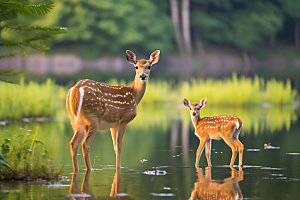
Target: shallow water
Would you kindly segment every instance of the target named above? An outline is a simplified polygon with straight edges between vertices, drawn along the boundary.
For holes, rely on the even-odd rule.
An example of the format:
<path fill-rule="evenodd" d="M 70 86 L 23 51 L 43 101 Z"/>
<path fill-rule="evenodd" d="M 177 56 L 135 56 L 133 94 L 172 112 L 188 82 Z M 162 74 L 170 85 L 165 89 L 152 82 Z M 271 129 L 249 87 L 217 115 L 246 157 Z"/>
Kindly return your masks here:
<path fill-rule="evenodd" d="M 206 168 L 206 161 L 204 153 L 200 161 L 201 169 L 196 170 L 194 166 L 195 154 L 199 141 L 195 136 L 188 112 L 182 109 L 157 107 L 157 108 L 140 109 L 138 116 L 127 128 L 124 138 L 122 153 L 122 169 L 115 171 L 115 160 L 110 133 L 106 131 L 98 132 L 92 144 L 90 152 L 93 169 L 90 173 L 86 173 L 80 149 L 78 152 L 80 171 L 77 175 L 73 175 L 69 144 L 73 134 L 68 119 L 41 123 L 23 123 L 0 126 L 1 135 L 0 139 L 10 137 L 20 129 L 30 132 L 39 127 L 39 133 L 38 138 L 45 143 L 53 160 L 53 164 L 59 169 L 62 165 L 64 180 L 57 182 L 27 183 L 0 182 L 0 199 L 226 199 L 242 198 L 247 199 L 299 199 L 300 193 L 300 125 L 298 117 L 294 110 L 285 109 L 277 110 L 251 109 L 247 110 L 243 109 L 232 110 L 230 109 L 214 110 L 210 113 L 204 113 L 205 116 L 219 114 L 234 114 L 240 117 L 245 123 L 239 139 L 244 143 L 244 167 L 240 171 L 236 165 L 235 170 L 231 170 L 228 165 L 231 157 L 231 149 L 222 141 L 212 141 L 212 168 Z"/>

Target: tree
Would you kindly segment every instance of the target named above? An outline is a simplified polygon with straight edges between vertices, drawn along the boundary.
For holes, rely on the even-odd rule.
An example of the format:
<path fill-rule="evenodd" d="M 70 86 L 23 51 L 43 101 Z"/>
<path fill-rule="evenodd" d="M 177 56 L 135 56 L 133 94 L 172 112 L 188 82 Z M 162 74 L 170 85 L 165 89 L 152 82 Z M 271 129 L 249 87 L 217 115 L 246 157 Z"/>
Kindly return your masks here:
<path fill-rule="evenodd" d="M 299 48 L 300 32 L 300 5 L 298 0 L 281 0 L 281 2 L 286 13 L 295 20 L 294 36 L 295 48 Z"/>
<path fill-rule="evenodd" d="M 20 23 L 19 17 L 22 16 L 22 20 L 27 17 L 38 17 L 43 16 L 50 12 L 54 6 L 53 2 L 31 4 L 29 0 L 0 0 L 0 29 L 1 33 L 0 44 L 0 58 L 15 56 L 15 54 L 21 51 L 26 55 L 27 52 L 31 50 L 38 50 L 43 51 L 47 49 L 45 45 L 44 46 L 44 41 L 52 39 L 55 34 L 66 33 L 68 29 L 61 27 L 56 27 L 36 26 L 26 22 Z"/>
<path fill-rule="evenodd" d="M 62 35 L 53 41 L 53 45 L 57 47 L 75 51 L 88 58 L 94 58 L 105 55 L 121 54 L 119 52 L 127 49 L 137 50 L 144 53 L 157 49 L 168 50 L 172 49 L 173 32 L 171 22 L 166 13 L 159 12 L 158 6 L 151 1 L 145 0 L 134 1 L 130 0 L 114 0 L 110 1 L 104 0 L 80 0 L 74 1 L 62 0 L 56 1 L 57 7 L 53 10 L 56 14 L 55 19 L 46 17 L 38 23 L 45 23 L 49 25 L 60 25 L 62 22 L 73 29 L 66 35 Z"/>
<path fill-rule="evenodd" d="M 39 3 L 31 4 L 29 0 L 1 0 L 0 3 L 0 59 L 2 58 L 15 56 L 17 52 L 18 53 L 23 52 L 25 56 L 30 50 L 35 50 L 44 51 L 48 48 L 44 45 L 44 41 L 52 39 L 54 35 L 68 32 L 67 29 L 62 27 L 56 27 L 36 26 L 26 22 L 20 23 L 19 17 L 22 16 L 22 21 L 26 17 L 38 17 L 43 16 L 50 12 L 54 5 L 53 2 Z M 18 82 L 18 78 L 19 72 L 16 72 L 12 69 L 2 69 L 0 72 L 0 80 L 5 82 L 14 83 Z"/>
<path fill-rule="evenodd" d="M 178 3 L 177 0 L 170 0 L 170 7 L 171 17 L 173 24 L 175 32 L 176 42 L 178 51 L 182 54 L 184 50 L 183 48 L 182 37 L 180 22 L 179 13 Z"/>
<path fill-rule="evenodd" d="M 250 69 L 250 62 L 249 53 L 253 52 L 260 45 L 268 38 L 272 37 L 281 29 L 283 22 L 283 17 L 279 8 L 274 4 L 270 2 L 262 2 L 258 0 L 249 2 L 247 1 L 241 1 L 227 0 L 222 2 L 215 0 L 210 1 L 204 0 L 198 6 L 192 10 L 192 23 L 194 28 L 202 34 L 203 39 L 219 44 L 226 44 L 234 47 L 241 51 L 242 58 L 244 62 L 244 74 L 248 73 Z"/>

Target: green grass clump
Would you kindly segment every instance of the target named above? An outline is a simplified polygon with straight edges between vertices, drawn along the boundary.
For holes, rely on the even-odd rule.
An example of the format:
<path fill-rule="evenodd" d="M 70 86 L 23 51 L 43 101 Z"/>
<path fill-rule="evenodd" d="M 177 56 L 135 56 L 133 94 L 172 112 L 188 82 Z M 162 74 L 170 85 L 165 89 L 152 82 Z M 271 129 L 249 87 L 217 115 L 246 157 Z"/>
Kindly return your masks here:
<path fill-rule="evenodd" d="M 57 179 L 60 172 L 56 170 L 50 165 L 51 163 L 48 152 L 44 147 L 44 145 L 41 141 L 37 139 L 38 131 L 34 134 L 25 130 L 21 130 L 21 132 L 12 136 L 14 137 L 4 139 L 4 140 L 1 146 L 1 150 L 2 160 L 7 165 L 0 165 L 0 180 L 40 180 L 38 179 L 46 180 Z"/>
<path fill-rule="evenodd" d="M 16 84 L 0 83 L 0 120 L 6 119 L 7 120 L 11 120 L 20 119 L 26 117 L 51 117 L 55 115 L 57 105 L 59 97 L 59 94 L 66 91 L 61 91 L 60 87 L 56 85 L 53 81 L 49 79 L 45 82 L 41 84 L 36 83 L 31 81 L 27 84 L 24 83 L 24 79 L 21 79 L 20 83 L 17 86 Z"/>

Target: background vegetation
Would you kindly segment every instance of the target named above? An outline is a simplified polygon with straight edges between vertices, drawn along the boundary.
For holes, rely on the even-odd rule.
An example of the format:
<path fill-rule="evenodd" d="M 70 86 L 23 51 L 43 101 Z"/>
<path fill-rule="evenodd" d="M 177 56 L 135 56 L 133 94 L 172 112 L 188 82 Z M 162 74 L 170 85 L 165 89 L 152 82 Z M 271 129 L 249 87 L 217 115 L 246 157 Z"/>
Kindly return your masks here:
<path fill-rule="evenodd" d="M 297 91 L 292 89 L 290 81 L 265 80 L 256 76 L 254 79 L 242 77 L 238 79 L 236 75 L 231 76 L 233 77 L 222 80 L 206 79 L 194 79 L 180 83 L 173 84 L 167 81 L 150 81 L 144 97 L 141 103 L 143 105 L 151 106 L 160 104 L 171 105 L 181 104 L 184 96 L 193 102 L 199 102 L 201 98 L 208 97 L 208 104 L 215 106 L 240 106 L 244 107 L 255 106 L 261 107 L 264 105 L 286 105 L 291 106 L 296 102 L 297 96 Z M 25 117 L 54 117 L 56 113 L 63 109 L 65 114 L 65 100 L 67 93 L 67 88 L 57 85 L 50 79 L 43 83 L 39 84 L 33 81 L 25 84 L 22 78 L 19 85 L 9 84 L 1 84 L 0 91 L 0 120 L 10 120 L 21 119 Z M 131 85 L 123 81 L 118 81 L 114 79 L 106 83 L 113 85 Z"/>
<path fill-rule="evenodd" d="M 111 1 L 103 0 L 75 0 L 71 1 L 65 0 L 54 0 L 54 7 L 51 13 L 41 18 L 34 19 L 36 25 L 71 27 L 71 31 L 67 34 L 60 35 L 51 42 L 54 51 L 72 51 L 88 57 L 94 57 L 106 55 L 118 55 L 126 49 L 131 49 L 135 51 L 148 53 L 150 49 L 160 49 L 164 52 L 191 54 L 198 52 L 202 49 L 213 45 L 220 46 L 227 46 L 243 53 L 256 53 L 261 52 L 261 48 L 269 49 L 283 45 L 299 47 L 299 32 L 300 6 L 298 0 L 267 0 L 263 1 L 257 0 L 252 1 L 242 0 L 226 0 L 222 1 L 214 0 L 176 0 L 164 1 L 156 0 L 152 1 L 148 0 L 131 1 L 127 0 L 115 0 Z M 16 36 L 8 30 L 1 35 L 10 39 Z M 24 21 L 29 19 L 22 17 L 18 21 Z"/>

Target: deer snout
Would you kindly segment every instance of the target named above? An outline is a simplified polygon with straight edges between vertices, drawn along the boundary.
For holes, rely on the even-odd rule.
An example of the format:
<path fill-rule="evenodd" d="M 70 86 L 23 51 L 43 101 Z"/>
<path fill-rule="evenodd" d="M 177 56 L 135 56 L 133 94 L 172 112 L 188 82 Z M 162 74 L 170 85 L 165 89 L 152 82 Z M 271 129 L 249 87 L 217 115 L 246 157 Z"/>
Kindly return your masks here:
<path fill-rule="evenodd" d="M 196 112 L 191 113 L 194 115 L 192 116 L 196 116 Z"/>
<path fill-rule="evenodd" d="M 146 80 L 147 76 L 145 74 L 141 74 L 143 75 L 140 75 L 140 79 L 142 80 Z"/>

